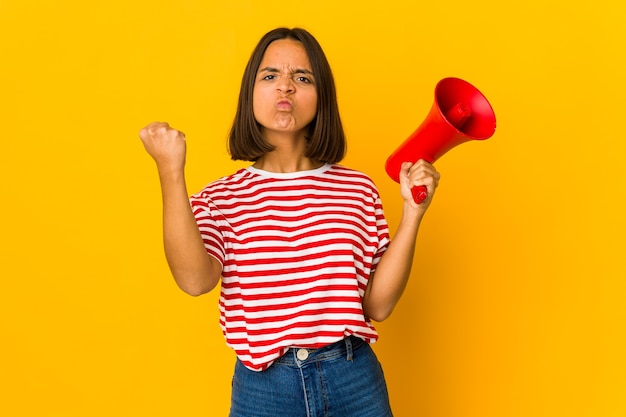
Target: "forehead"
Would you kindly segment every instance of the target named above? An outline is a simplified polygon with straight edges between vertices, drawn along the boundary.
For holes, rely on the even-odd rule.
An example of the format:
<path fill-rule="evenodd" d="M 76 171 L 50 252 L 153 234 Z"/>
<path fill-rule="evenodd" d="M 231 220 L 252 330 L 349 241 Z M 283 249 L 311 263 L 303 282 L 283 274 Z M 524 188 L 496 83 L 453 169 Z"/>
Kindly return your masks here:
<path fill-rule="evenodd" d="M 260 69 L 264 68 L 268 66 L 278 68 L 287 66 L 292 67 L 311 69 L 310 61 L 307 53 L 301 42 L 290 39 L 281 39 L 273 42 L 268 46 L 264 54 L 261 62 Z"/>

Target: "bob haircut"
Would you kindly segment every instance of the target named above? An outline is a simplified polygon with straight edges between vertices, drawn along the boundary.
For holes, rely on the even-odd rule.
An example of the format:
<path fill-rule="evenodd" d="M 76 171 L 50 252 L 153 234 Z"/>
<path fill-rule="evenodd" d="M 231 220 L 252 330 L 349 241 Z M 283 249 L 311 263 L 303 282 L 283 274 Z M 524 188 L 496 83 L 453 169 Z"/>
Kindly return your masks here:
<path fill-rule="evenodd" d="M 229 136 L 229 150 L 232 160 L 257 161 L 263 154 L 273 151 L 274 147 L 267 142 L 263 136 L 260 124 L 256 121 L 253 110 L 253 91 L 258 70 L 267 48 L 274 41 L 284 39 L 290 39 L 300 42 L 304 47 L 309 59 L 316 82 L 317 100 L 317 108 L 316 115 L 309 126 L 308 141 L 304 156 L 316 161 L 327 163 L 337 163 L 342 160 L 346 152 L 346 140 L 339 113 L 334 80 L 330 66 L 324 53 L 317 40 L 306 30 L 299 28 L 277 28 L 265 34 L 254 49 L 245 69 L 241 86 L 236 114 Z"/>

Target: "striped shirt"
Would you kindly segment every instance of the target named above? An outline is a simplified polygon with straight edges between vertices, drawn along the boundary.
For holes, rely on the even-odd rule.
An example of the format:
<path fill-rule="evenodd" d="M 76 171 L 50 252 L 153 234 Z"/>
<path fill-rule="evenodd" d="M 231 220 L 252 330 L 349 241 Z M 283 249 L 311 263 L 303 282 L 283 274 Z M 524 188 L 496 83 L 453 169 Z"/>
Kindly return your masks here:
<path fill-rule="evenodd" d="M 211 183 L 189 199 L 207 251 L 222 264 L 221 290 L 219 299 L 220 323 L 227 345 L 234 349 L 241 362 L 250 369 L 260 371 L 266 369 L 291 346 L 319 348 L 354 334 L 372 344 L 379 336 L 368 318 L 364 317 L 362 299 L 370 276 L 389 243 L 389 231 L 378 192 L 372 180 L 364 174 L 338 165 L 327 164 L 317 169 L 290 173 L 273 173 L 249 167 Z"/>

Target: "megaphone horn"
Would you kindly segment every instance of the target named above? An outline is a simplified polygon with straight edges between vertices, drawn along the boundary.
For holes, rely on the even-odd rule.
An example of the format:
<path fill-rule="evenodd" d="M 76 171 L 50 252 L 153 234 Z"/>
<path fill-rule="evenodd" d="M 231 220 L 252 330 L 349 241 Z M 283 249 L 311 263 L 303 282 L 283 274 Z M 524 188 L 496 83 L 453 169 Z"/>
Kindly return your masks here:
<path fill-rule="evenodd" d="M 494 134 L 496 126 L 495 115 L 491 106 L 482 93 L 469 83 L 458 78 L 449 77 L 439 81 L 435 89 L 435 101 L 427 117 L 421 124 L 388 158 L 385 167 L 387 173 L 394 181 L 399 182 L 400 167 L 405 161 L 414 163 L 420 159 L 433 163 L 453 147 L 470 140 L 486 140 Z M 426 186 L 418 186 L 411 189 L 415 202 L 419 205 L 427 196 Z"/>

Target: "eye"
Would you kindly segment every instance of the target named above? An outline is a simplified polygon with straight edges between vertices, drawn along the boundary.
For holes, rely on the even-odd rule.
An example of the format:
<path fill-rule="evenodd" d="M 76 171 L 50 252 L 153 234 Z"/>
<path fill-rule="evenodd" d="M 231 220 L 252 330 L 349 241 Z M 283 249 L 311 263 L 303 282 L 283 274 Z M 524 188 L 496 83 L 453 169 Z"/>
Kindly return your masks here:
<path fill-rule="evenodd" d="M 265 76 L 261 79 L 264 80 L 272 80 L 277 77 L 276 76 L 271 74 L 269 74 Z"/>
<path fill-rule="evenodd" d="M 305 83 L 310 83 L 312 82 L 308 77 L 304 76 L 300 76 L 296 78 L 299 81 Z"/>

